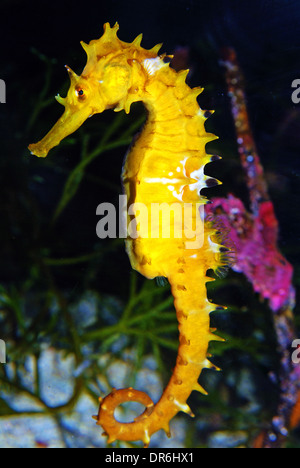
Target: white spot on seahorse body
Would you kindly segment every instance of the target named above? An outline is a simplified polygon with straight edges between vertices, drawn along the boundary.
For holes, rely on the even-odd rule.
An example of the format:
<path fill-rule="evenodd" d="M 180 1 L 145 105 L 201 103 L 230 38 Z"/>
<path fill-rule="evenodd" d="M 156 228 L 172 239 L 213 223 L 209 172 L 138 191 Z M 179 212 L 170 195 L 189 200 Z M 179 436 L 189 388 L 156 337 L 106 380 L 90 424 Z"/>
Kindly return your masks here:
<path fill-rule="evenodd" d="M 172 192 L 174 197 L 178 199 L 178 200 L 182 202 L 183 200 L 183 192 L 184 186 L 181 186 L 179 190 L 179 192 L 178 192 L 175 190 Z"/>
<path fill-rule="evenodd" d="M 208 241 L 210 245 L 211 250 L 215 253 L 218 253 L 220 250 L 220 245 L 216 243 L 215 243 L 211 240 L 211 236 L 208 236 Z"/>
<path fill-rule="evenodd" d="M 150 440 L 149 433 L 147 429 L 145 429 L 144 433 L 144 437 L 143 441 L 145 444 L 149 444 Z"/>
<path fill-rule="evenodd" d="M 164 64 L 159 56 L 155 58 L 150 59 L 146 59 L 143 61 L 143 65 L 148 74 L 151 75 L 155 74 Z"/>
<path fill-rule="evenodd" d="M 204 174 L 204 170 L 203 166 L 197 170 L 193 171 L 190 176 L 192 180 L 193 179 L 198 181 L 194 183 L 189 185 L 191 191 L 192 190 L 196 190 L 200 191 L 202 188 L 206 187 L 205 181 L 207 178 Z"/>
<path fill-rule="evenodd" d="M 183 181 L 181 179 L 165 178 L 166 177 L 158 178 L 150 178 L 146 177 L 148 178 L 144 178 L 144 182 L 149 183 L 158 183 L 167 184 L 171 182 L 175 183 L 179 183 Z"/>
<path fill-rule="evenodd" d="M 164 177 L 160 178 L 147 178 L 149 177 L 142 179 L 147 183 L 161 183 L 168 186 L 166 187 L 171 191 L 172 191 L 173 196 L 182 202 L 183 200 L 183 191 L 186 186 L 186 184 L 182 184 L 183 180 L 184 179 L 168 178 Z M 177 190 L 176 191 L 174 185 L 170 184 L 180 184 Z M 166 185 L 169 184 L 171 185 Z"/>
<path fill-rule="evenodd" d="M 189 406 L 185 403 L 183 404 L 179 402 L 175 399 L 174 402 L 175 406 L 177 406 L 180 410 L 181 411 L 187 413 L 189 413 L 191 411 Z"/>
<path fill-rule="evenodd" d="M 188 159 L 188 157 L 185 157 L 184 159 L 179 162 L 182 164 L 183 175 L 186 177 L 187 177 L 186 168 L 186 163 Z"/>

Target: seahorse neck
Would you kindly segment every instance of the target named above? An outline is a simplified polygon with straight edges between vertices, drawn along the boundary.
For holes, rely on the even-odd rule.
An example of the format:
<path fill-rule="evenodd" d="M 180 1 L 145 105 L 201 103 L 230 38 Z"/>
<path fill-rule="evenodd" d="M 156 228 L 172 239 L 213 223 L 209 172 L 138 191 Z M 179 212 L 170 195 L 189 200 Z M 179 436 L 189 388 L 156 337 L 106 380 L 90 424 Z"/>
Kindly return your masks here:
<path fill-rule="evenodd" d="M 143 99 L 143 101 L 151 117 L 160 120 L 166 120 L 171 121 L 177 118 L 184 116 L 188 117 L 196 114 L 199 109 L 196 99 L 196 95 L 199 95 L 201 91 L 199 87 L 196 89 L 196 93 L 184 82 L 187 75 L 187 70 L 178 73 L 166 64 L 161 66 L 161 67 L 149 81 L 145 83 L 145 93 Z M 190 108 L 188 113 L 186 112 L 191 102 L 191 93 L 194 98 L 194 105 Z M 188 103 L 185 99 L 189 96 Z"/>
<path fill-rule="evenodd" d="M 191 89 L 185 82 L 187 71 L 177 72 L 164 63 L 159 70 L 145 82 L 141 95 L 141 99 L 148 112 L 147 122 L 127 157 L 123 170 L 123 180 L 142 181 L 136 175 L 156 177 L 167 177 L 172 170 L 168 168 L 171 162 L 176 174 L 181 163 L 186 157 L 200 154 L 205 155 L 205 144 L 216 137 L 206 133 L 204 126 L 205 117 L 198 104 L 197 97 L 201 92 L 202 88 Z M 203 155 L 202 162 L 195 161 L 195 169 L 209 162 L 210 158 Z M 172 152 L 172 160 L 167 159 Z M 184 175 L 187 173 L 182 168 Z M 146 166 L 152 170 L 146 170 Z M 173 200 L 178 201 L 178 198 Z"/>

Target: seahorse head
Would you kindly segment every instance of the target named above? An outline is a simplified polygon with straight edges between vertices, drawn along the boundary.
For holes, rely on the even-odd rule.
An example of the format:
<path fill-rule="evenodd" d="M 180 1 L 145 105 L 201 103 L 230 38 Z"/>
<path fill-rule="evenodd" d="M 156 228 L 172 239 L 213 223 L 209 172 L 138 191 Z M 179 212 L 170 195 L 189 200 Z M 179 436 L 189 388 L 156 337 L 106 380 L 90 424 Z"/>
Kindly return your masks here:
<path fill-rule="evenodd" d="M 103 36 L 97 40 L 93 40 L 88 44 L 80 42 L 87 55 L 87 63 L 80 77 L 67 66 L 66 66 L 70 79 L 70 86 L 66 98 L 56 95 L 56 100 L 65 107 L 64 113 L 44 138 L 40 142 L 29 145 L 30 152 L 40 157 L 46 157 L 50 149 L 59 144 L 61 140 L 79 128 L 85 120 L 95 114 L 100 113 L 107 109 L 113 109 L 117 111 L 124 110 L 129 113 L 131 104 L 142 99 L 144 89 L 148 76 L 144 64 L 150 59 L 156 58 L 161 43 L 149 50 L 140 47 L 142 35 L 138 36 L 132 43 L 123 42 L 117 37 L 118 23 L 112 28 L 106 22 Z"/>

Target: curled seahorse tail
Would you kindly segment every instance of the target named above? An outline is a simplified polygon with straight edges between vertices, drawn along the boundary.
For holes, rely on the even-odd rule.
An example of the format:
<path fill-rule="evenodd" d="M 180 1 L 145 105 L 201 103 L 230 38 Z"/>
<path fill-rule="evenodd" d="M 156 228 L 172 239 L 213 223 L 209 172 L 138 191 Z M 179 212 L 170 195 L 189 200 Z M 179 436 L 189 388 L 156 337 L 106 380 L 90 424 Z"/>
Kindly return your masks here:
<path fill-rule="evenodd" d="M 154 404 L 150 397 L 144 392 L 136 390 L 131 387 L 123 389 L 115 389 L 103 399 L 99 398 L 100 405 L 98 415 L 93 417 L 104 430 L 104 434 L 108 436 L 108 443 L 111 443 L 118 439 L 119 440 L 129 441 L 134 440 L 142 440 L 146 446 L 149 442 L 147 435 L 143 427 L 143 420 L 151 414 L 153 410 Z M 123 423 L 116 420 L 114 414 L 115 409 L 120 405 L 128 401 L 132 401 L 140 403 L 144 405 L 145 409 L 144 413 L 137 417 L 133 423 Z"/>
<path fill-rule="evenodd" d="M 205 283 L 212 279 L 205 276 L 205 272 L 198 269 L 193 275 L 185 276 L 184 266 L 187 266 L 187 273 L 191 265 L 186 264 L 196 261 L 188 259 L 177 259 L 185 264 L 183 265 L 177 264 L 177 271 L 169 277 L 179 324 L 179 346 L 176 364 L 169 382 L 158 402 L 154 404 L 150 397 L 145 393 L 131 388 L 115 390 L 101 401 L 96 423 L 102 426 L 108 438 L 108 443 L 118 440 L 129 441 L 142 440 L 147 447 L 152 434 L 162 429 L 170 436 L 170 430 L 169 425 L 170 421 L 180 410 L 194 417 L 193 413 L 187 403 L 188 398 L 193 390 L 208 394 L 197 381 L 203 368 L 210 368 L 217 369 L 207 358 L 207 351 L 210 340 L 224 341 L 223 339 L 215 335 L 210 327 L 209 313 L 215 310 L 216 306 L 207 300 Z M 114 412 L 117 406 L 128 401 L 135 401 L 145 405 L 145 411 L 131 423 L 121 423 L 115 419 Z"/>

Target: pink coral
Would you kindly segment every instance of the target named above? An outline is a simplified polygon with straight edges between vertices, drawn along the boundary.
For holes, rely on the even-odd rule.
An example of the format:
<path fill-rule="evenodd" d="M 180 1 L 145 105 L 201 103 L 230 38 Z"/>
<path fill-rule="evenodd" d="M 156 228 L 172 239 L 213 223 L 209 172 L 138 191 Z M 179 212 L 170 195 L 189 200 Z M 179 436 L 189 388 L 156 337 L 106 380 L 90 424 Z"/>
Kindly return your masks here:
<path fill-rule="evenodd" d="M 244 273 L 253 286 L 254 290 L 267 300 L 273 311 L 277 311 L 281 308 L 290 304 L 293 294 L 293 290 L 291 286 L 293 271 L 292 267 L 280 253 L 277 246 L 278 234 L 278 225 L 271 201 L 264 201 L 259 205 L 258 214 L 255 216 L 247 211 L 242 201 L 230 194 L 227 198 L 216 198 L 205 208 L 208 216 L 212 215 L 222 230 L 227 232 L 227 241 L 229 247 L 233 246 L 236 256 L 236 261 L 232 267 L 235 271 Z"/>

